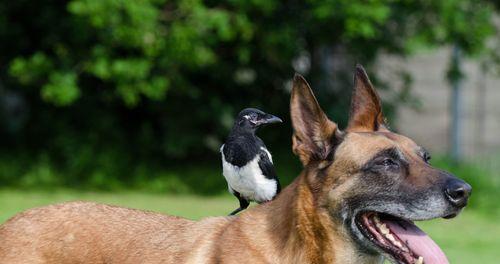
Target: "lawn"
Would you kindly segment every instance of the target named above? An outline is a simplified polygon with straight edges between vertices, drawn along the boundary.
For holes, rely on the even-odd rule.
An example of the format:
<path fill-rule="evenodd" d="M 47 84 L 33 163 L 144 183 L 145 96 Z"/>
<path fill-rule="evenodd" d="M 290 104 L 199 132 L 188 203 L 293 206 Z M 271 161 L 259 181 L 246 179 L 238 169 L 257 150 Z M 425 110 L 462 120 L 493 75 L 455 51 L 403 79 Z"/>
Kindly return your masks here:
<path fill-rule="evenodd" d="M 0 190 L 0 222 L 4 221 L 16 213 L 25 209 L 52 203 L 75 200 L 88 200 L 149 210 L 197 219 L 207 216 L 224 215 L 237 207 L 237 201 L 229 196 L 215 196 L 205 197 L 184 195 L 176 196 L 171 195 L 149 194 L 137 192 L 105 193 L 79 192 L 64 190 L 51 192 Z M 458 218 L 450 220 L 440 219 L 421 223 L 420 225 L 443 249 L 453 264 L 468 263 L 495 264 L 500 263 L 500 229 L 499 220 L 471 210 L 465 210 Z"/>

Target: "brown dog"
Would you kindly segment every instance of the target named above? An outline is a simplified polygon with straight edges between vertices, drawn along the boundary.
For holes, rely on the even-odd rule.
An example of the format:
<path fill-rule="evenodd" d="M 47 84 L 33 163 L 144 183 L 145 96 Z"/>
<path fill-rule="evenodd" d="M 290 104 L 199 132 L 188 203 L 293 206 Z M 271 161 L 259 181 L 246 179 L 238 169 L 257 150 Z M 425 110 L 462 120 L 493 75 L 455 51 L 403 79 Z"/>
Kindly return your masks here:
<path fill-rule="evenodd" d="M 92 203 L 74 202 L 33 209 L 19 214 L 0 227 L 0 263 L 200 263 L 380 263 L 384 256 L 395 263 L 447 263 L 446 257 L 435 243 L 412 223 L 412 221 L 455 216 L 466 205 L 471 189 L 469 185 L 447 173 L 431 167 L 428 163 L 429 155 L 409 138 L 390 132 L 384 124 L 379 98 L 363 69 L 358 65 L 355 75 L 355 82 L 349 124 L 343 133 L 322 111 L 305 80 L 300 76 L 295 76 L 291 100 L 291 115 L 294 129 L 293 150 L 304 164 L 304 171 L 275 200 L 255 207 L 236 217 L 216 217 L 195 221 L 148 212 Z"/>

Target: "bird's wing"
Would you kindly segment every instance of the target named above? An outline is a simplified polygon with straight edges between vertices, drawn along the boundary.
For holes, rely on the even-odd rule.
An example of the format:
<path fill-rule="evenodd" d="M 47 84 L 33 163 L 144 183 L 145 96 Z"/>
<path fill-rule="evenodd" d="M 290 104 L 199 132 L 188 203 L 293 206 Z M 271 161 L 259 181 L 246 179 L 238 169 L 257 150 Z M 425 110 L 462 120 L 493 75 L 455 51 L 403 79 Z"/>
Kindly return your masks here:
<path fill-rule="evenodd" d="M 269 179 L 277 179 L 277 177 L 272 160 L 270 153 L 265 149 L 263 147 L 259 153 L 260 157 L 258 164 L 264 176 Z"/>
<path fill-rule="evenodd" d="M 220 153 L 223 153 L 224 148 L 225 144 L 223 144 L 220 148 L 219 152 L 220 150 Z"/>
<path fill-rule="evenodd" d="M 278 194 L 281 190 L 281 186 L 273 164 L 272 162 L 272 158 L 269 152 L 264 148 L 262 148 L 259 154 L 260 158 L 258 164 L 261 170 L 263 175 L 267 178 L 276 180 L 277 186 L 277 192 Z"/>
<path fill-rule="evenodd" d="M 270 152 L 264 147 L 260 147 L 260 151 L 264 151 L 267 155 L 271 163 L 273 164 L 273 160 Z"/>

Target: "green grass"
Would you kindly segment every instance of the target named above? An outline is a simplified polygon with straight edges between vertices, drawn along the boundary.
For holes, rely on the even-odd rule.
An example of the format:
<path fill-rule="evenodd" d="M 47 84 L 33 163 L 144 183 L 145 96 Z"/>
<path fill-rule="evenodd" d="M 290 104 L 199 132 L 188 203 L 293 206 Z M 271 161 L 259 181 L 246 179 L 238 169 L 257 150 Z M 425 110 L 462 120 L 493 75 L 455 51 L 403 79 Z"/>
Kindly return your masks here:
<path fill-rule="evenodd" d="M 237 207 L 237 201 L 229 196 L 220 196 L 210 197 L 186 195 L 171 195 L 149 194 L 137 192 L 104 193 L 80 192 L 65 190 L 51 192 L 5 190 L 0 190 L 0 222 L 4 221 L 16 213 L 26 209 L 53 203 L 75 200 L 87 200 L 149 210 L 197 219 L 208 216 L 225 215 Z M 470 263 L 494 264 L 499 263 L 500 255 L 500 230 L 499 219 L 480 213 L 476 210 L 465 210 L 457 219 L 447 220 L 441 219 L 420 223 L 421 227 L 441 246 L 453 264 Z"/>
<path fill-rule="evenodd" d="M 16 213 L 26 209 L 60 202 L 80 200 L 104 203 L 148 210 L 196 219 L 208 216 L 226 215 L 238 206 L 238 201 L 228 195 L 213 196 L 173 195 L 150 194 L 138 192 L 121 192 L 115 193 L 87 192 L 78 192 L 66 190 L 58 190 L 53 192 L 0 190 L 0 223 L 6 220 Z"/>

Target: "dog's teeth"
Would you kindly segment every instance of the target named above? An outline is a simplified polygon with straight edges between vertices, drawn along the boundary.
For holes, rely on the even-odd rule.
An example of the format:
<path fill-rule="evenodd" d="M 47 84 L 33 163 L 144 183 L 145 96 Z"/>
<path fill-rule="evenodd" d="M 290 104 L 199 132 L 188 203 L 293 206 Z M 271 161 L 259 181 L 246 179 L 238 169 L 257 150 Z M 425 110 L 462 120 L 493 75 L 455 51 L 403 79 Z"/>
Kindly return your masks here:
<path fill-rule="evenodd" d="M 423 264 L 423 262 L 424 258 L 421 256 L 419 256 L 418 260 L 414 263 L 417 264 Z"/>
<path fill-rule="evenodd" d="M 378 227 L 382 234 L 384 234 L 384 235 L 389 233 L 389 230 L 385 224 L 381 222 L 379 218 L 376 216 L 374 216 L 374 221 L 376 226 Z"/>
<path fill-rule="evenodd" d="M 402 249 L 403 248 L 402 244 L 398 241 L 394 241 L 393 244 Z"/>
<path fill-rule="evenodd" d="M 390 233 L 390 229 L 383 223 L 381 223 L 377 216 L 374 216 L 374 221 L 376 225 L 382 234 L 383 235 L 388 239 L 396 246 L 404 250 L 405 249 L 401 243 L 395 239 L 395 237 Z"/>
<path fill-rule="evenodd" d="M 391 243 L 405 252 L 409 252 L 407 247 L 403 245 L 400 241 L 396 240 L 396 238 L 390 233 L 388 228 L 384 226 L 379 227 L 382 233 Z"/>
<path fill-rule="evenodd" d="M 385 234 L 383 235 L 389 234 L 389 230 L 386 226 L 385 224 L 382 224 L 378 226 L 382 234 Z"/>

